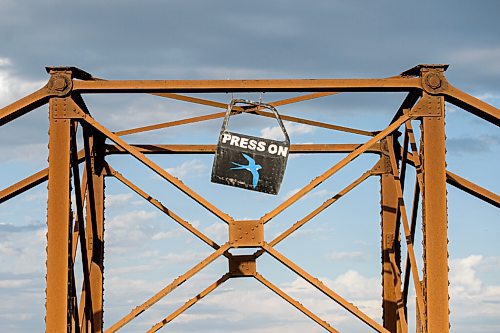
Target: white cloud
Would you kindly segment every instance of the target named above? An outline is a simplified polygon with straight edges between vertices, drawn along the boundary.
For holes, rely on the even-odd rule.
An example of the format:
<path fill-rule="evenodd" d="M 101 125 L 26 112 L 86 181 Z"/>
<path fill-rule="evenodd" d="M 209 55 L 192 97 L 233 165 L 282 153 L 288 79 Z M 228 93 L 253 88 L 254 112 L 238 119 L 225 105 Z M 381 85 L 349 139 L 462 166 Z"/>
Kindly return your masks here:
<path fill-rule="evenodd" d="M 301 188 L 297 188 L 292 190 L 291 190 L 286 193 L 282 199 L 284 201 L 288 200 L 290 198 L 301 190 Z"/>
<path fill-rule="evenodd" d="M 469 65 L 475 68 L 482 68 L 480 69 L 491 74 L 496 74 L 500 73 L 500 47 L 494 47 L 486 48 L 468 48 L 461 51 L 455 51 L 451 56 L 455 64 L 465 65 Z M 477 64 L 482 64 L 478 67 Z"/>
<path fill-rule="evenodd" d="M 10 59 L 6 58 L 0 58 L 0 67 L 6 66 L 10 66 L 11 64 L 11 63 Z"/>
<path fill-rule="evenodd" d="M 380 280 L 375 277 L 367 277 L 354 270 L 350 270 L 331 281 L 325 281 L 332 289 L 336 290 L 346 298 L 359 299 L 363 300 L 370 299 L 377 299 L 381 293 L 381 287 Z"/>
<path fill-rule="evenodd" d="M 127 105 L 107 111 L 106 117 L 101 121 L 110 128 L 120 130 L 134 128 L 159 123 L 163 123 L 194 116 L 197 110 L 197 105 L 187 103 L 180 105 L 171 106 L 171 100 L 160 98 L 153 99 L 144 97 L 145 98 L 136 98 L 130 101 Z M 149 137 L 152 135 L 165 135 L 165 131 L 160 134 L 147 131 L 134 136 Z M 138 117 L 138 110 L 140 110 L 140 117 Z M 175 113 L 170 111 L 175 108 Z"/>
<path fill-rule="evenodd" d="M 132 211 L 117 215 L 107 220 L 106 225 L 105 241 L 116 251 L 128 252 L 131 246 L 140 246 L 152 239 L 154 235 L 158 233 L 154 223 L 152 223 L 158 216 L 158 212 L 153 212 L 141 210 Z"/>
<path fill-rule="evenodd" d="M 365 256 L 362 252 L 358 251 L 355 251 L 351 252 L 333 252 L 327 255 L 327 258 L 332 260 L 335 261 L 342 261 L 347 260 L 345 261 L 358 260 L 362 260 L 366 257 Z"/>
<path fill-rule="evenodd" d="M 315 128 L 309 125 L 303 124 L 297 124 L 289 122 L 285 122 L 285 127 L 289 136 L 295 135 L 310 134 L 314 132 Z M 278 125 L 273 127 L 266 127 L 261 130 L 261 136 L 265 138 L 277 140 L 283 140 L 284 138 L 282 130 Z"/>
<path fill-rule="evenodd" d="M 175 167 L 167 168 L 165 170 L 174 176 L 181 179 L 186 178 L 193 178 L 202 175 L 206 173 L 208 169 L 207 165 L 199 160 L 193 160 L 184 162 L 180 165 Z"/>
<path fill-rule="evenodd" d="M 165 263 L 176 264 L 185 263 L 189 263 L 201 260 L 205 258 L 209 255 L 209 252 L 196 252 L 188 251 L 190 252 L 179 253 L 175 253 L 171 252 L 164 255 L 157 255 L 156 257 L 160 262 Z"/>
<path fill-rule="evenodd" d="M 12 61 L 8 58 L 0 58 L 0 101 L 2 101 L 2 107 L 4 106 L 3 103 L 7 102 L 9 104 L 22 97 L 37 90 L 43 86 L 47 81 L 31 81 L 21 78 L 15 74 L 12 70 Z"/>
<path fill-rule="evenodd" d="M 46 245 L 46 229 L 43 224 L 40 228 L 29 228 L 12 233 L 4 232 L 0 233 L 0 256 L 2 259 L 2 265 L 0 265 L 0 272 L 9 272 L 20 274 L 39 272 L 45 270 L 45 265 L 40 263 L 45 263 L 46 253 L 45 249 Z"/>
<path fill-rule="evenodd" d="M 320 190 L 316 190 L 311 192 L 305 195 L 309 198 L 314 197 L 324 197 L 330 195 L 332 195 L 332 192 L 328 190 L 324 189 Z M 285 201 L 287 200 L 294 195 L 299 192 L 303 188 L 297 188 L 289 191 L 283 196 L 282 200 Z"/>
<path fill-rule="evenodd" d="M 479 332 L 496 332 L 500 331 L 500 320 L 497 319 L 500 312 L 500 285 L 496 279 L 494 283 L 487 283 L 481 278 L 484 274 L 498 271 L 499 257 L 485 257 L 482 255 L 470 255 L 468 257 L 450 260 L 450 273 L 449 277 L 450 283 L 450 303 L 452 327 L 454 327 L 455 331 L 466 332 L 472 330 Z"/>
<path fill-rule="evenodd" d="M 105 280 L 105 285 L 107 293 L 109 293 L 109 297 L 116 300 L 118 299 L 122 302 L 129 303 L 139 303 L 138 299 L 142 300 L 145 297 L 149 297 L 154 294 L 159 290 L 164 287 L 164 283 L 161 281 L 156 281 L 154 282 L 142 279 L 136 279 L 130 278 L 125 274 L 117 274 L 117 276 L 110 277 Z"/>
<path fill-rule="evenodd" d="M 311 193 L 311 196 L 320 197 L 328 196 L 334 194 L 331 191 L 324 189 L 320 190 L 317 190 Z"/>
<path fill-rule="evenodd" d="M 205 234 L 213 239 L 213 240 L 218 242 L 222 241 L 227 240 L 228 236 L 228 227 L 226 224 L 217 221 L 204 229 Z"/>
<path fill-rule="evenodd" d="M 480 94 L 475 94 L 474 96 L 477 98 L 481 100 L 488 100 L 492 101 L 496 100 L 500 100 L 500 94 L 496 93 L 482 93 Z"/>
<path fill-rule="evenodd" d="M 46 202 L 48 194 L 47 190 L 45 189 L 46 190 L 41 190 L 29 192 L 26 195 L 23 199 L 24 200 L 28 202 L 34 202 L 44 200 L 42 201 Z"/>
<path fill-rule="evenodd" d="M 466 296 L 470 296 L 474 294 L 478 294 L 482 288 L 482 281 L 477 277 L 475 268 L 483 261 L 483 256 L 479 255 L 472 255 L 465 258 L 452 260 L 450 262 L 451 267 L 450 280 L 453 286 L 451 289 L 452 295 L 457 297 Z"/>
<path fill-rule="evenodd" d="M 28 279 L 19 279 L 15 280 L 0 280 L 0 288 L 17 288 L 24 287 L 32 283 L 32 281 Z"/>
<path fill-rule="evenodd" d="M 133 194 L 131 193 L 122 193 L 120 194 L 110 194 L 106 195 L 106 207 L 108 208 L 116 206 L 118 206 L 129 203 L 132 198 Z"/>
<path fill-rule="evenodd" d="M 159 232 L 153 235 L 152 238 L 154 240 L 162 240 L 175 237 L 176 236 L 179 234 L 177 231 L 161 231 L 163 232 Z"/>
<path fill-rule="evenodd" d="M 0 155 L 6 157 L 0 162 L 14 161 L 25 162 L 46 161 L 48 157 L 48 152 L 47 143 L 25 143 L 27 144 L 4 145 L 0 145 Z"/>

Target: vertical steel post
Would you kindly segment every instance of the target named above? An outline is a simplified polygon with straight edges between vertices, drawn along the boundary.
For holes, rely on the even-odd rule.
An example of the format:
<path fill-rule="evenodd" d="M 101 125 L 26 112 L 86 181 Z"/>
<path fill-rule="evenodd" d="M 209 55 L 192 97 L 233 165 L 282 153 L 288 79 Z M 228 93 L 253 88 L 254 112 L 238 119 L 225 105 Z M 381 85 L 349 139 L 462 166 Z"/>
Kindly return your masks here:
<path fill-rule="evenodd" d="M 93 321 L 92 325 L 94 333 L 101 333 L 103 329 L 103 294 L 104 290 L 103 286 L 104 254 L 104 167 L 104 138 L 85 127 L 84 132 L 85 150 L 90 154 L 90 159 L 86 162 L 88 173 L 88 187 L 86 205 L 87 210 L 86 221 L 86 229 L 88 244 L 88 256 L 90 259 L 90 275 Z"/>
<path fill-rule="evenodd" d="M 48 175 L 47 242 L 46 308 L 46 332 L 71 332 L 71 321 L 69 309 L 70 294 L 69 285 L 71 281 L 69 277 L 71 260 L 72 262 L 70 247 L 71 224 L 70 197 L 71 190 L 70 185 L 70 119 L 57 119 L 57 114 L 64 110 L 66 103 L 66 98 L 52 98 L 49 103 L 49 168 Z"/>
<path fill-rule="evenodd" d="M 446 179 L 445 142 L 444 97 L 433 96 L 434 103 L 429 103 L 429 111 L 435 116 L 424 116 L 422 128 L 423 132 L 423 170 L 424 175 L 423 204 L 424 254 L 424 290 L 426 302 L 426 320 L 428 333 L 444 333 L 449 332 L 449 308 L 448 285 L 447 216 Z"/>
<path fill-rule="evenodd" d="M 383 300 L 382 304 L 383 312 L 383 323 L 385 328 L 392 332 L 400 332 L 401 328 L 398 316 L 398 300 L 395 291 L 395 278 L 401 277 L 394 277 L 389 254 L 396 247 L 399 251 L 399 238 L 395 234 L 397 219 L 397 214 L 398 198 L 388 156 L 383 154 L 381 157 L 381 166 L 385 168 L 385 172 L 381 174 L 381 217 L 382 239 L 381 243 L 382 255 L 382 286 Z M 387 145 L 385 138 L 382 142 L 382 146 Z"/>

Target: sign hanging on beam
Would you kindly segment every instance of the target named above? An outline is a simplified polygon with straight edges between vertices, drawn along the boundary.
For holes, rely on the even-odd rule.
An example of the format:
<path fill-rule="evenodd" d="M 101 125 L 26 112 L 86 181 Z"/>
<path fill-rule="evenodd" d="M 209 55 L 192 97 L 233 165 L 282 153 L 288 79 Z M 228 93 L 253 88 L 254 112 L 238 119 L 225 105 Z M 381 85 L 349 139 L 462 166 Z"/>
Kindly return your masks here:
<path fill-rule="evenodd" d="M 211 182 L 247 189 L 276 195 L 279 191 L 286 167 L 290 146 L 290 141 L 285 127 L 277 111 L 272 105 L 240 99 L 233 99 L 228 107 L 221 130 L 214 159 Z M 240 109 L 267 109 L 273 112 L 284 135 L 285 141 L 280 141 L 257 137 L 231 132 L 227 130 L 229 119 L 237 104 Z"/>

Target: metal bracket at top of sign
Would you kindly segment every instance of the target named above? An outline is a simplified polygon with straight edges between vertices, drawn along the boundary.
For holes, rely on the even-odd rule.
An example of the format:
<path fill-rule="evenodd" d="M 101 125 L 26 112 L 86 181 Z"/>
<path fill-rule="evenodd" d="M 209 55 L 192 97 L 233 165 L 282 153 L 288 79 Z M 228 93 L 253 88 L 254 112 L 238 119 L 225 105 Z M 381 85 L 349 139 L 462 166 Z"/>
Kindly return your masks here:
<path fill-rule="evenodd" d="M 252 106 L 253 108 L 264 109 L 268 109 L 274 114 L 277 121 L 284 135 L 286 144 L 290 144 L 290 142 L 288 134 L 280 116 L 276 108 L 270 104 L 248 100 L 242 99 L 232 99 L 228 106 L 227 111 L 224 118 L 223 124 L 221 130 L 221 134 L 226 131 L 229 122 L 229 118 L 233 112 L 234 107 L 238 104 L 244 104 L 248 106 Z M 241 113 L 239 111 L 235 113 Z M 242 111 L 245 112 L 246 110 Z"/>

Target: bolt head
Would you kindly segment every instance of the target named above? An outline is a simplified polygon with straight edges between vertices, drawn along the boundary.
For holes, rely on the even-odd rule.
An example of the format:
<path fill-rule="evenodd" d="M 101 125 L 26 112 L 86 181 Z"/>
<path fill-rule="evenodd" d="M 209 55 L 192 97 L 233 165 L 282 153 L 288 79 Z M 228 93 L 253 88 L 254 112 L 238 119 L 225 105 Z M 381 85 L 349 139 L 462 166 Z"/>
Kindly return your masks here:
<path fill-rule="evenodd" d="M 436 89 L 440 87 L 441 87 L 441 81 L 440 77 L 437 74 L 433 73 L 429 73 L 426 78 L 426 82 L 432 89 Z"/>
<path fill-rule="evenodd" d="M 63 91 L 66 87 L 67 86 L 66 81 L 64 78 L 60 77 L 58 78 L 56 78 L 53 83 L 53 89 L 57 90 L 58 91 Z"/>

